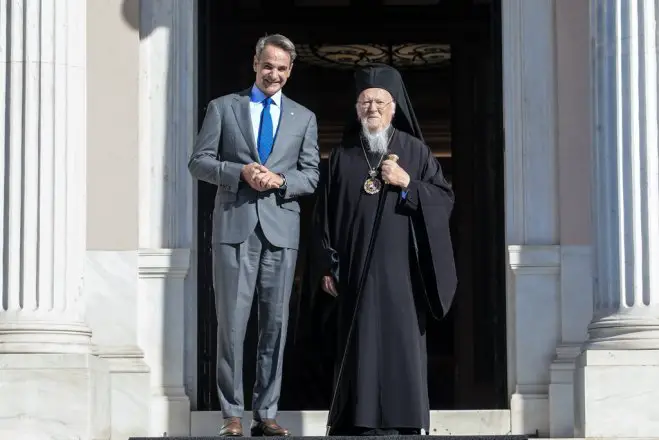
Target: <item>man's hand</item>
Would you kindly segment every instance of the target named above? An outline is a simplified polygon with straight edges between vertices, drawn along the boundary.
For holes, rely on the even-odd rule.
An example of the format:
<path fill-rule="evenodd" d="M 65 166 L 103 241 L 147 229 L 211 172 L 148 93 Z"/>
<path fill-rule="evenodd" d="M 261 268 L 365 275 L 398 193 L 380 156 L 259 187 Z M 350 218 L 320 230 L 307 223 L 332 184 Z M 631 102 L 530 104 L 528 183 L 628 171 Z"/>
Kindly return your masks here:
<path fill-rule="evenodd" d="M 408 173 L 398 165 L 396 161 L 390 160 L 385 160 L 382 162 L 381 173 L 382 177 L 385 183 L 403 188 L 407 188 L 410 181 L 410 177 Z"/>
<path fill-rule="evenodd" d="M 281 187 L 284 182 L 281 176 L 270 171 L 267 168 L 263 167 L 264 171 L 256 176 L 255 179 L 256 184 L 258 185 L 261 191 L 271 189 L 277 189 Z"/>
<path fill-rule="evenodd" d="M 241 173 L 242 179 L 249 184 L 251 188 L 258 191 L 262 191 L 279 188 L 283 183 L 283 179 L 278 175 L 270 171 L 264 166 L 255 162 L 243 166 Z"/>
<path fill-rule="evenodd" d="M 333 277 L 328 275 L 323 277 L 321 282 L 321 286 L 324 291 L 329 294 L 337 298 L 338 294 L 338 293 Z"/>
<path fill-rule="evenodd" d="M 241 173 L 242 180 L 248 183 L 252 188 L 256 190 L 260 190 L 260 189 L 255 179 L 260 174 L 264 172 L 265 167 L 255 162 L 248 164 L 243 166 Z"/>

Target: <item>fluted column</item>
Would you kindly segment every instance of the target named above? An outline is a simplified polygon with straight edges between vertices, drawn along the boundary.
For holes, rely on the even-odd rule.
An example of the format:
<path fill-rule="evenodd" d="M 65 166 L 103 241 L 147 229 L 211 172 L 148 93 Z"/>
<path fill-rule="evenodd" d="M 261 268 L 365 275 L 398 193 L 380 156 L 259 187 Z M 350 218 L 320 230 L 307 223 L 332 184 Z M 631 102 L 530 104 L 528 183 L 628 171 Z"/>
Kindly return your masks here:
<path fill-rule="evenodd" d="M 657 2 L 653 0 L 635 0 L 613 1 L 591 0 L 591 24 L 593 64 L 594 164 L 594 220 L 596 257 L 594 318 L 589 328 L 590 339 L 589 348 L 659 348 L 659 177 L 657 43 Z"/>
<path fill-rule="evenodd" d="M 659 178 L 657 42 L 658 3 L 654 0 L 590 0 L 594 133 L 593 156 L 594 184 L 593 195 L 595 242 L 594 316 L 589 328 L 589 338 L 577 360 L 575 372 L 575 437 L 596 438 L 655 438 L 659 430 L 656 407 L 659 394 L 659 347 Z"/>
<path fill-rule="evenodd" d="M 0 312 L 0 352 L 23 350 L 30 352 L 51 352 L 88 351 L 91 331 L 84 323 L 82 292 L 83 255 L 85 248 L 85 143 L 86 139 L 85 90 L 85 0 L 0 0 L 0 49 L 2 68 L 0 72 L 0 99 L 4 121 L 0 125 L 4 154 L 0 155 L 0 193 L 2 218 L 0 244 L 2 302 Z"/>
<path fill-rule="evenodd" d="M 0 156 L 0 209 L 2 216 L 0 235 L 0 285 L 2 292 L 0 311 L 0 415 L 0 438 L 31 438 L 110 439 L 109 414 L 110 402 L 109 381 L 106 364 L 90 352 L 91 332 L 84 321 L 85 312 L 82 294 L 83 257 L 85 252 L 86 78 L 86 0 L 0 0 L 0 98 L 3 120 L 0 127 L 3 152 Z"/>

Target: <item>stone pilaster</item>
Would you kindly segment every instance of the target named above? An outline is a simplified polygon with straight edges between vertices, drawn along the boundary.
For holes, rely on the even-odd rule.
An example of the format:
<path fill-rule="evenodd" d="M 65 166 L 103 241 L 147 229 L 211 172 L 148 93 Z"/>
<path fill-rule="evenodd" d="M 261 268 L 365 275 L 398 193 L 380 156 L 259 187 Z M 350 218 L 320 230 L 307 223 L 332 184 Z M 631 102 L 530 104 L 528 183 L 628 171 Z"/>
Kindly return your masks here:
<path fill-rule="evenodd" d="M 150 434 L 155 435 L 188 435 L 190 431 L 190 399 L 186 390 L 186 362 L 196 361 L 196 351 L 186 352 L 186 311 L 189 304 L 196 301 L 196 287 L 194 273 L 190 269 L 192 238 L 193 200 L 192 180 L 186 167 L 196 133 L 195 80 L 195 50 L 196 2 L 192 0 L 141 0 L 140 5 L 140 150 L 139 283 L 140 343 L 151 371 L 151 393 Z"/>
<path fill-rule="evenodd" d="M 0 309 L 0 363 L 2 367 L 0 407 L 0 438 L 63 438 L 98 439 L 109 438 L 107 373 L 99 359 L 91 354 L 91 331 L 86 324 L 82 280 L 85 245 L 86 87 L 86 2 L 82 0 L 1 0 L 0 5 L 0 99 L 4 121 L 0 125 L 3 153 L 0 157 L 0 211 L 2 215 L 0 246 L 2 303 Z"/>
<path fill-rule="evenodd" d="M 594 317 L 589 327 L 589 339 L 577 361 L 576 384 L 576 435 L 582 437 L 655 437 L 659 431 L 659 421 L 656 416 L 656 402 L 659 397 L 659 389 L 647 385 L 659 382 L 659 161 L 657 47 L 657 4 L 655 0 L 636 0 L 614 1 L 590 0 L 591 24 L 594 133 L 593 158 L 593 222 L 595 233 Z"/>
<path fill-rule="evenodd" d="M 506 203 L 506 235 L 508 271 L 507 315 L 506 319 L 508 352 L 508 388 L 510 397 L 511 433 L 518 434 L 538 432 L 540 436 L 549 436 L 549 361 L 555 353 L 559 331 L 556 327 L 560 321 L 560 262 L 557 167 L 556 108 L 555 12 L 555 0 L 503 0 L 502 5 L 503 106 L 505 119 Z M 529 328 L 538 329 L 529 333 Z"/>

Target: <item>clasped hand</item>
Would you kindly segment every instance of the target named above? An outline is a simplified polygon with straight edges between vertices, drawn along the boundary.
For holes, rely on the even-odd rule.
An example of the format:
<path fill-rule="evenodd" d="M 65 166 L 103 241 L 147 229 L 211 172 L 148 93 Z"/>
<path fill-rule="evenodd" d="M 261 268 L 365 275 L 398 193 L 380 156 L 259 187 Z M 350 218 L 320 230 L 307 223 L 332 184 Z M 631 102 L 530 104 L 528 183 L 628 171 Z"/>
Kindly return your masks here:
<path fill-rule="evenodd" d="M 243 166 L 241 173 L 242 179 L 250 185 L 254 190 L 261 191 L 280 188 L 283 183 L 283 178 L 279 175 L 269 170 L 263 165 L 256 163 L 251 163 Z"/>
<path fill-rule="evenodd" d="M 385 183 L 403 188 L 407 188 L 410 181 L 410 177 L 408 173 L 402 168 L 398 164 L 398 163 L 392 160 L 383 160 L 381 168 L 381 176 Z"/>

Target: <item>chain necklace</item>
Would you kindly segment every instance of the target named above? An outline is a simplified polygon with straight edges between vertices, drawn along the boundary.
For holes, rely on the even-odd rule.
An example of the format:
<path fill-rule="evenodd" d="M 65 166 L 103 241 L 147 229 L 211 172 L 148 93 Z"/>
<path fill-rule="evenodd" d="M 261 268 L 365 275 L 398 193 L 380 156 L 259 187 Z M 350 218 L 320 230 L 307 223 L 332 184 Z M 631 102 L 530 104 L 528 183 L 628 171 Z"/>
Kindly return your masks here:
<path fill-rule="evenodd" d="M 364 143 L 363 137 L 360 134 L 360 141 L 363 153 L 369 169 L 369 177 L 365 179 L 363 186 L 364 191 L 368 194 L 371 195 L 377 194 L 382 188 L 382 181 L 377 177 L 379 172 L 378 170 L 386 152 L 381 154 L 377 164 L 375 167 L 372 167 L 368 157 Z M 391 133 L 387 142 L 387 149 L 391 141 L 395 132 L 395 128 L 392 128 Z"/>

